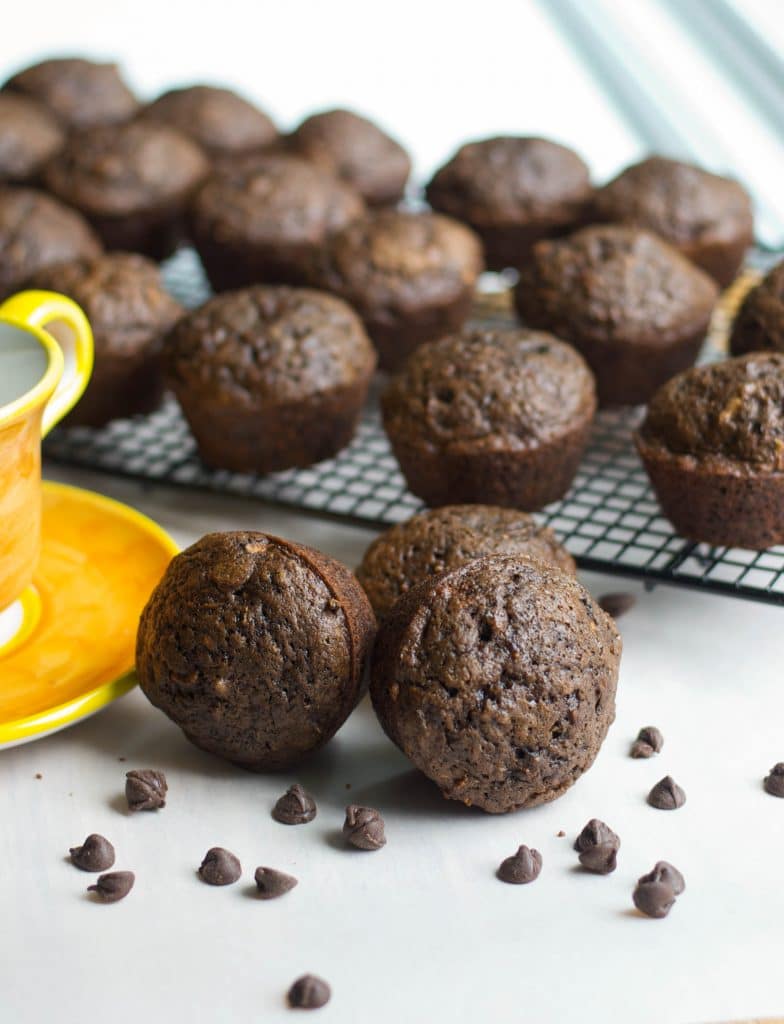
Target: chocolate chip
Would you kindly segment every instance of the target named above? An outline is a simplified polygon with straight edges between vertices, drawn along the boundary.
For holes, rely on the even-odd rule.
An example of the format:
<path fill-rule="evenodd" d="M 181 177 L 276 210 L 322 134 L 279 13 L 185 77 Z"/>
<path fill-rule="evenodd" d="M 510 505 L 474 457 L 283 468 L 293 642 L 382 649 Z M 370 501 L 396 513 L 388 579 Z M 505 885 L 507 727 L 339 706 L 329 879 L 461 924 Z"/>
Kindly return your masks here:
<path fill-rule="evenodd" d="M 669 776 L 665 776 L 650 791 L 647 798 L 648 804 L 657 809 L 678 809 L 686 803 L 686 795 L 683 789 Z"/>
<path fill-rule="evenodd" d="M 661 918 L 666 917 L 675 901 L 676 897 L 671 886 L 664 881 L 644 881 L 640 880 L 633 891 L 633 901 L 636 908 L 646 915 L 653 918 Z"/>
<path fill-rule="evenodd" d="M 562 838 L 566 836 L 566 832 L 563 830 L 559 830 L 556 834 L 557 838 Z"/>
<path fill-rule="evenodd" d="M 379 812 L 373 808 L 350 805 L 346 807 L 346 815 L 343 827 L 343 834 L 351 845 L 363 850 L 376 851 L 386 844 L 384 821 Z"/>
<path fill-rule="evenodd" d="M 682 874 L 672 865 L 668 862 L 662 861 L 658 861 L 650 873 L 642 876 L 638 881 L 638 885 L 651 882 L 659 882 L 669 885 L 675 896 L 680 895 L 685 889 L 685 881 Z"/>
<path fill-rule="evenodd" d="M 42 772 L 41 774 L 40 772 L 35 774 L 35 779 L 37 780 L 41 780 L 43 777 Z"/>
<path fill-rule="evenodd" d="M 634 758 L 649 758 L 660 752 L 663 746 L 663 736 L 658 728 L 651 726 L 641 728 L 634 743 L 631 748 L 630 755 Z"/>
<path fill-rule="evenodd" d="M 764 780 L 764 788 L 767 793 L 774 796 L 784 798 L 784 762 L 776 763 Z"/>
<path fill-rule="evenodd" d="M 583 852 L 603 843 L 614 843 L 618 849 L 621 841 L 616 833 L 605 823 L 598 819 L 590 819 L 576 839 L 573 847 L 578 853 Z"/>
<path fill-rule="evenodd" d="M 265 900 L 277 898 L 288 892 L 298 884 L 298 880 L 292 876 L 275 869 L 261 866 L 256 869 L 254 877 L 259 893 L 259 897 Z"/>
<path fill-rule="evenodd" d="M 298 784 L 293 784 L 277 801 L 272 811 L 272 816 L 276 821 L 288 825 L 297 825 L 307 823 L 313 820 L 317 813 L 317 807 L 314 798 Z"/>
<path fill-rule="evenodd" d="M 72 863 L 82 871 L 105 871 L 115 863 L 115 851 L 113 845 L 105 838 L 97 834 L 90 834 L 81 846 L 70 848 L 70 855 Z"/>
<path fill-rule="evenodd" d="M 574 843 L 574 848 L 578 851 L 580 864 L 587 870 L 599 874 L 608 874 L 615 870 L 617 865 L 617 854 L 620 847 L 620 840 L 616 833 L 603 822 L 597 819 L 591 819 L 586 825 Z"/>
<path fill-rule="evenodd" d="M 315 1009 L 323 1006 L 330 1000 L 331 992 L 329 985 L 322 979 L 314 975 L 306 974 L 295 981 L 289 990 L 287 997 L 289 1005 L 293 1008 L 308 1009 Z"/>
<path fill-rule="evenodd" d="M 215 847 L 208 850 L 198 871 L 199 876 L 208 884 L 218 886 L 233 884 L 241 877 L 241 866 L 237 857 L 224 848 Z"/>
<path fill-rule="evenodd" d="M 538 850 L 521 845 L 515 854 L 503 860 L 497 871 L 497 877 L 504 882 L 511 884 L 526 884 L 532 882 L 539 876 L 542 866 L 542 857 Z"/>
<path fill-rule="evenodd" d="M 133 887 L 135 880 L 135 874 L 130 871 L 118 871 L 100 875 L 95 884 L 88 887 L 87 892 L 95 892 L 100 902 L 111 903 L 116 902 L 126 897 Z"/>
<path fill-rule="evenodd" d="M 597 602 L 601 608 L 615 619 L 617 619 L 631 609 L 636 603 L 637 599 L 634 594 L 627 592 L 614 592 L 605 594 L 599 597 Z"/>
<path fill-rule="evenodd" d="M 165 776 L 162 771 L 150 769 L 128 771 L 126 775 L 125 793 L 129 808 L 131 812 L 155 810 L 165 807 L 165 799 L 168 788 Z"/>

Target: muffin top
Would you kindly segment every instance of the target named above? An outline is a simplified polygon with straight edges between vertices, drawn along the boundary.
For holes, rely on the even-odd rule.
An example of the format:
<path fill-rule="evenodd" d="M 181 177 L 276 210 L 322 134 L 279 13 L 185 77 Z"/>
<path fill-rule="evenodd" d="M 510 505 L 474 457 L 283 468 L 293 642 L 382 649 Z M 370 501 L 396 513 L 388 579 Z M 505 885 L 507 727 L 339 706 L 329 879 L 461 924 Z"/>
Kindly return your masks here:
<path fill-rule="evenodd" d="M 540 220 L 572 221 L 592 194 L 589 171 L 582 159 L 572 150 L 543 138 L 502 136 L 467 143 L 434 176 L 426 190 L 428 200 L 434 208 L 457 217 L 461 217 L 478 226 L 502 226 Z"/>
<path fill-rule="evenodd" d="M 130 119 L 137 111 L 139 103 L 122 79 L 116 64 L 92 62 L 81 58 L 56 58 L 43 61 L 17 73 L 6 82 L 2 88 L 28 94 L 42 102 L 68 127 L 77 128 L 116 123 Z"/>
<path fill-rule="evenodd" d="M 152 120 L 164 123 L 186 134 L 210 153 L 216 155 L 240 154 L 260 149 L 276 141 L 278 134 L 274 124 L 265 113 L 231 90 L 210 85 L 194 85 L 167 91 L 143 110 L 141 118 L 146 121 Z"/>
<path fill-rule="evenodd" d="M 416 349 L 401 372 L 394 376 L 382 397 L 385 428 L 398 439 L 434 451 L 447 451 L 452 454 L 512 448 L 518 450 L 534 449 L 593 417 L 596 407 L 594 378 L 581 356 L 572 347 L 545 333 L 520 328 L 470 328 Z"/>
<path fill-rule="evenodd" d="M 356 314 L 338 298 L 307 289 L 260 285 L 216 296 L 181 320 L 169 336 L 165 350 L 168 376 L 175 390 L 187 389 L 191 397 L 201 395 L 205 403 L 217 402 L 248 409 L 264 402 L 277 404 L 295 400 L 369 376 L 375 365 L 375 353 Z"/>
<path fill-rule="evenodd" d="M 385 311 L 415 311 L 420 305 L 450 302 L 468 287 L 472 287 L 482 269 L 481 244 L 471 230 L 455 221 L 437 214 L 404 212 L 386 209 L 370 212 L 331 238 L 325 249 L 319 275 L 320 283 L 329 290 L 341 295 L 363 315 L 380 316 Z"/>
<path fill-rule="evenodd" d="M 745 189 L 736 181 L 710 173 L 696 166 L 655 155 L 628 168 L 597 192 L 595 202 L 596 219 L 630 223 L 648 228 L 675 244 L 732 240 L 738 235 L 751 235 L 753 228 L 751 201 Z"/>
<path fill-rule="evenodd" d="M 651 401 L 639 435 L 643 442 L 665 448 L 671 453 L 687 455 L 702 459 L 714 456 L 777 471 L 784 471 L 784 353 L 758 353 L 690 369 L 677 375 L 660 388 Z"/>
<path fill-rule="evenodd" d="M 65 140 L 64 132 L 55 118 L 46 107 L 31 98 L 11 92 L 0 92 L 0 181 L 24 182 L 36 176 L 45 163 L 60 150 Z"/>
<path fill-rule="evenodd" d="M 784 351 L 784 260 L 772 268 L 761 282 L 749 291 L 742 303 L 732 328 L 730 343 L 731 352 L 736 356 L 754 351 L 767 350 Z"/>
<path fill-rule="evenodd" d="M 198 186 L 208 172 L 208 163 L 203 153 L 189 138 L 166 126 L 152 123 L 132 122 L 127 124 L 91 128 L 71 136 L 64 150 L 45 170 L 45 183 L 52 192 L 90 214 L 98 216 L 125 216 L 171 201 L 178 200 Z"/>
<path fill-rule="evenodd" d="M 97 257 L 103 248 L 88 224 L 80 214 L 45 194 L 31 189 L 0 186 L 0 296 L 6 296 L 23 286 L 34 272 L 48 265 L 74 259 Z"/>
<path fill-rule="evenodd" d="M 303 121 L 291 137 L 291 144 L 302 156 L 325 167 L 356 188 L 369 205 L 378 205 L 395 202 L 403 193 L 411 168 L 410 158 L 401 145 L 369 120 L 349 110 L 335 109 L 314 114 Z"/>
<path fill-rule="evenodd" d="M 712 279 L 659 237 L 648 231 L 624 225 L 600 225 L 584 228 L 563 239 L 542 241 L 534 246 L 531 262 L 521 270 L 516 292 L 516 304 L 524 322 L 551 330 L 558 336 L 585 338 L 608 343 L 662 343 L 706 328 L 719 292 Z"/>
<path fill-rule="evenodd" d="M 449 571 L 477 558 L 493 554 L 519 555 L 550 562 L 571 573 L 575 572 L 574 561 L 549 529 L 539 525 L 533 517 L 518 510 L 486 505 L 453 505 L 424 511 L 382 533 L 368 548 L 357 571 L 357 575 L 379 619 L 385 617 L 399 598 L 413 586 L 430 577 Z"/>
<path fill-rule="evenodd" d="M 133 353 L 153 340 L 157 343 L 184 313 L 184 309 L 165 291 L 157 265 L 142 255 L 114 252 L 93 258 L 79 259 L 45 268 L 34 275 L 29 283 L 32 287 L 55 291 L 67 295 L 80 305 L 91 323 L 97 347 L 102 351 L 120 356 Z"/>

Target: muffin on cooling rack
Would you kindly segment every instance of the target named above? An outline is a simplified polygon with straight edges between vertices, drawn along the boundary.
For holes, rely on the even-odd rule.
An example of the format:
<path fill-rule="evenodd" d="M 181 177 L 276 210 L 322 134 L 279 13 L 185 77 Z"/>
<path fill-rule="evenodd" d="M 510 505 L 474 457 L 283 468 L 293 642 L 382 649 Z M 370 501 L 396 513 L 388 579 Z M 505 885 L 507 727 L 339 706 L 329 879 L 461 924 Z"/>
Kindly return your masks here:
<path fill-rule="evenodd" d="M 575 346 L 583 354 L 596 376 L 600 405 L 630 405 L 645 402 L 670 376 L 694 363 L 706 334 L 719 291 L 712 279 L 656 235 L 641 229 L 620 225 L 601 225 L 584 228 L 565 238 L 536 243 L 529 264 L 522 268 L 514 296 L 521 320 L 529 326 L 547 330 Z"/>
<path fill-rule="evenodd" d="M 232 90 L 208 85 L 194 85 L 165 92 L 142 111 L 141 120 L 162 122 L 186 134 L 202 147 L 210 157 L 232 157 L 260 150 L 276 142 L 278 138 L 278 131 L 269 116 Z"/>
<path fill-rule="evenodd" d="M 101 244 L 89 225 L 80 214 L 45 194 L 28 188 L 6 186 L 0 188 L 0 298 L 4 298 L 24 287 L 31 276 L 43 267 L 68 260 L 97 257 L 101 251 Z"/>
<path fill-rule="evenodd" d="M 257 286 L 217 296 L 183 318 L 169 335 L 165 347 L 166 375 L 195 437 L 203 460 L 211 466 L 242 472 L 268 473 L 293 467 L 304 467 L 334 455 L 353 438 L 375 364 L 375 353 L 356 314 L 339 299 L 316 291 L 278 286 Z"/>
<path fill-rule="evenodd" d="M 712 276 L 723 287 L 731 283 L 741 266 L 746 252 L 753 241 L 753 216 L 750 196 L 737 181 L 710 173 L 696 166 L 658 156 L 654 156 L 628 168 L 597 192 L 594 207 L 595 220 L 633 224 L 654 231 Z"/>
<path fill-rule="evenodd" d="M 259 283 L 306 284 L 310 281 L 312 266 L 328 237 L 362 215 L 365 206 L 358 193 L 331 173 L 301 159 L 276 153 L 259 155 L 223 164 L 195 198 L 191 213 L 191 234 L 213 288 L 219 291 Z"/>
<path fill-rule="evenodd" d="M 784 543 L 784 353 L 760 352 L 684 371 L 664 385 L 651 401 L 646 417 L 636 437 L 637 446 L 663 510 L 678 532 L 689 539 L 716 545 L 756 549 Z"/>
<path fill-rule="evenodd" d="M 477 504 L 447 506 L 421 512 L 404 522 L 391 527 L 374 540 L 365 553 L 357 574 L 379 620 L 387 616 L 396 602 L 414 586 L 424 580 L 459 567 L 476 558 L 494 554 L 514 555 L 549 562 L 570 573 L 575 573 L 574 561 L 549 528 L 540 526 L 530 515 L 513 509 Z"/>
<path fill-rule="evenodd" d="M 112 420 L 151 411 L 159 405 L 163 395 L 161 349 L 163 337 L 184 313 L 183 308 L 164 290 L 157 265 L 138 254 L 109 253 L 94 258 L 77 260 L 48 267 L 38 272 L 30 281 L 30 286 L 66 294 L 81 306 L 92 325 L 95 347 L 95 361 L 92 375 L 84 395 L 64 422 L 69 425 L 101 426 Z"/>
<path fill-rule="evenodd" d="M 333 236 L 327 243 L 315 278 L 319 286 L 344 298 L 359 313 L 379 353 L 382 369 L 395 369 L 421 344 L 459 329 L 470 315 L 476 281 L 483 267 L 480 240 L 464 225 L 438 214 L 405 212 L 386 209 L 371 212 Z"/>
<path fill-rule="evenodd" d="M 750 290 L 744 298 L 733 324 L 730 339 L 730 349 L 733 355 L 742 355 L 753 351 L 772 350 L 784 352 L 784 260 L 774 266 L 759 284 Z"/>
<path fill-rule="evenodd" d="M 10 92 L 0 92 L 0 182 L 23 184 L 35 183 L 43 167 L 64 145 L 65 133 L 53 114 L 44 106 L 31 98 Z"/>
<path fill-rule="evenodd" d="M 367 203 L 374 206 L 394 203 L 402 197 L 411 169 L 411 159 L 401 145 L 369 120 L 349 110 L 335 109 L 314 114 L 303 121 L 289 139 L 293 150 L 305 158 L 321 165 L 335 173 L 358 191 Z"/>
<path fill-rule="evenodd" d="M 116 64 L 94 62 L 81 58 L 70 57 L 49 59 L 29 67 L 15 74 L 4 85 L 2 89 L 26 94 L 38 100 L 50 109 L 66 127 L 75 128 L 122 122 L 132 118 L 138 110 L 138 102 L 122 78 Z"/>
<path fill-rule="evenodd" d="M 373 657 L 371 691 L 373 706 L 385 731 L 420 771 L 435 782 L 445 796 L 496 814 L 533 806 L 558 798 L 591 766 L 615 716 L 615 696 L 622 645 L 614 621 L 598 606 L 574 576 L 548 564 L 494 554 L 420 583 L 403 596 L 380 626 Z"/>
<path fill-rule="evenodd" d="M 487 266 L 492 269 L 521 266 L 527 261 L 532 244 L 540 239 L 565 233 L 585 221 L 593 191 L 587 166 L 574 151 L 542 138 L 505 136 L 467 143 L 435 174 L 425 191 L 432 208 L 468 223 L 482 239 Z"/>
<path fill-rule="evenodd" d="M 577 350 L 546 333 L 512 328 L 473 328 L 420 347 L 393 378 L 382 396 L 383 424 L 410 490 L 431 506 L 465 503 L 495 504 L 533 511 L 562 497 L 570 485 L 586 445 L 596 409 L 594 378 Z"/>
<path fill-rule="evenodd" d="M 141 252 L 155 259 L 163 259 L 170 254 L 182 238 L 185 212 L 192 195 L 208 173 L 209 164 L 201 149 L 187 137 L 166 126 L 153 123 L 133 122 L 121 125 L 90 128 L 72 135 L 62 153 L 49 164 L 44 174 L 45 185 L 53 193 L 82 212 L 92 224 L 107 248 Z"/>
<path fill-rule="evenodd" d="M 253 770 L 274 769 L 294 764 L 329 740 L 355 707 L 364 690 L 364 672 L 374 637 L 375 621 L 369 604 L 354 575 L 339 562 L 310 548 L 262 533 L 248 532 L 209 534 L 174 558 L 142 613 L 137 637 L 136 662 L 141 688 L 151 702 L 167 714 L 195 745 Z"/>

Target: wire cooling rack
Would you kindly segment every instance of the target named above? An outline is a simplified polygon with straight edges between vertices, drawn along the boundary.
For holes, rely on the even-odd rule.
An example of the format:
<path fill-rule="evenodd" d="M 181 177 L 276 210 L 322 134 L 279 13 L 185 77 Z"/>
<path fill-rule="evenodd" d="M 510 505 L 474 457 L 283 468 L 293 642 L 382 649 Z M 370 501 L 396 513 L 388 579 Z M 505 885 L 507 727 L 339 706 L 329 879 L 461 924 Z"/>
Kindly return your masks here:
<path fill-rule="evenodd" d="M 630 437 L 642 414 L 637 410 L 600 412 L 586 455 L 567 497 L 547 507 L 538 518 L 552 527 L 582 568 L 667 582 L 784 605 L 784 545 L 759 552 L 696 545 L 676 535 L 661 513 Z M 255 498 L 380 528 L 407 518 L 422 506 L 407 490 L 381 426 L 376 395 L 366 409 L 353 443 L 336 457 L 303 470 L 292 470 L 263 477 L 207 468 L 198 457 L 195 444 L 175 401 L 170 397 L 159 411 L 147 416 L 115 421 L 103 429 L 59 428 L 45 442 L 45 456 L 64 462 L 146 480 Z M 163 267 L 167 287 L 187 306 L 198 305 L 210 293 L 196 254 L 183 249 Z M 717 311 L 707 349 L 717 352 L 725 342 L 729 314 L 749 281 L 740 278 Z M 502 294 L 482 298 L 477 309 L 477 319 L 500 321 L 509 319 Z"/>

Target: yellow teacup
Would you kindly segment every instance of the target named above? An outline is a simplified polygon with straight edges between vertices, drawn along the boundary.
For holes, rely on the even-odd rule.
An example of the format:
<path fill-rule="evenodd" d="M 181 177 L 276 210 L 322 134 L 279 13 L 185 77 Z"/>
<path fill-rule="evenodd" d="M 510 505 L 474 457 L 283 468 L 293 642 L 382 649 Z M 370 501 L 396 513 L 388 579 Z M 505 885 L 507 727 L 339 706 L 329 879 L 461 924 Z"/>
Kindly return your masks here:
<path fill-rule="evenodd" d="M 52 292 L 30 291 L 15 295 L 0 305 L 0 650 L 10 640 L 23 615 L 15 605 L 22 598 L 32 579 L 39 558 L 41 506 L 41 438 L 75 405 L 87 385 L 93 366 L 93 340 L 90 326 L 82 310 L 72 300 Z M 58 333 L 56 339 L 47 327 Z"/>

